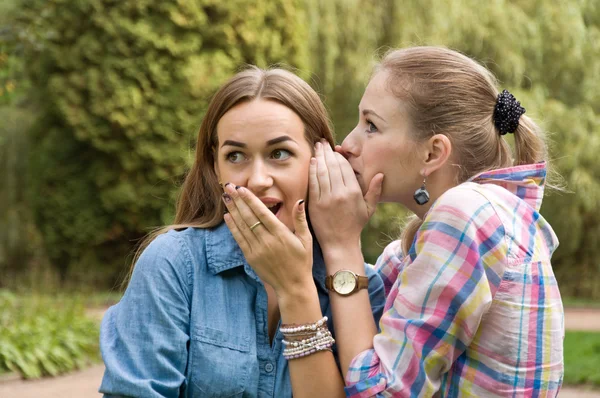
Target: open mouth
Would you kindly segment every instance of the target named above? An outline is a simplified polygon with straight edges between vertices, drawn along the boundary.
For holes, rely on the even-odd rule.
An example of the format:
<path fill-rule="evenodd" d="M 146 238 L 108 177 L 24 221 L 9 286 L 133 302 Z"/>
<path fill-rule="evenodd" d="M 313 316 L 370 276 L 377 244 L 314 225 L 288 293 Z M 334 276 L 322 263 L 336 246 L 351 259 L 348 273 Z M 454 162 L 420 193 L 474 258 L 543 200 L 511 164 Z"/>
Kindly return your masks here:
<path fill-rule="evenodd" d="M 282 206 L 282 203 L 279 203 L 270 205 L 267 206 L 270 211 L 277 216 L 278 213 Z"/>

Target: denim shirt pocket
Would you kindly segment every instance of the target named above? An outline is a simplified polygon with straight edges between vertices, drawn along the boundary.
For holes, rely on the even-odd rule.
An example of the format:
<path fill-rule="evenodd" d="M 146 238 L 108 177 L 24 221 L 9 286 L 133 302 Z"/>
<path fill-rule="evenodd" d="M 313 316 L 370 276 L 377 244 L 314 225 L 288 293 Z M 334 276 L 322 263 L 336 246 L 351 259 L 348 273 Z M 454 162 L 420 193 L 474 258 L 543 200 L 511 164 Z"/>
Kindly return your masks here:
<path fill-rule="evenodd" d="M 249 338 L 244 336 L 233 335 L 223 331 L 206 327 L 198 327 L 192 335 L 191 348 L 191 380 L 195 388 L 199 390 L 201 397 L 233 397 L 242 396 L 245 390 L 252 361 Z"/>

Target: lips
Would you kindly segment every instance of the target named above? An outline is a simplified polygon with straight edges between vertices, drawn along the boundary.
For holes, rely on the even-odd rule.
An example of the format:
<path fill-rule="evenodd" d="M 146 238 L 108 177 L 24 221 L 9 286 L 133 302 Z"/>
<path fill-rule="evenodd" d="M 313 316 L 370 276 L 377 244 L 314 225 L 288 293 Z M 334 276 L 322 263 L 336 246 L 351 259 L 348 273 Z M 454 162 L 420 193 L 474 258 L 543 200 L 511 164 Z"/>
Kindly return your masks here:
<path fill-rule="evenodd" d="M 269 197 L 262 197 L 264 198 L 259 198 L 267 207 L 274 215 L 278 216 L 279 213 L 283 206 L 283 202 L 280 200 L 275 198 Z"/>
<path fill-rule="evenodd" d="M 277 203 L 279 204 L 270 205 L 272 206 L 267 206 L 272 213 L 276 215 L 280 209 L 282 205 L 281 203 Z"/>

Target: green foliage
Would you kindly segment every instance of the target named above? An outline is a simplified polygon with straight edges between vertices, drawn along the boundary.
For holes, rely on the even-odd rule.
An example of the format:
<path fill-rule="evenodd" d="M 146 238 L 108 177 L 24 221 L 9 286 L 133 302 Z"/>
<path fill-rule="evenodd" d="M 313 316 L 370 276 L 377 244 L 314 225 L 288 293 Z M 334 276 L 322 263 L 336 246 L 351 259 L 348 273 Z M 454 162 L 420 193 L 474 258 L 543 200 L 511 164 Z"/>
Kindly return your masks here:
<path fill-rule="evenodd" d="M 499 78 L 502 86 L 514 91 L 532 116 L 552 135 L 552 159 L 569 192 L 550 194 L 541 210 L 555 228 L 561 242 L 553 263 L 564 294 L 600 298 L 600 164 L 595 158 L 600 149 L 600 53 L 600 8 L 595 0 L 562 3 L 545 0 L 479 2 L 474 0 L 364 0 L 230 0 L 178 0 L 173 2 L 94 0 L 16 0 L 0 6 L 0 57 L 0 104 L 9 104 L 8 113 L 22 112 L 10 131 L 0 134 L 0 153 L 25 153 L 8 173 L 23 179 L 0 178 L 1 187 L 9 187 L 7 180 L 26 182 L 10 186 L 21 193 L 16 221 L 35 220 L 37 228 L 25 228 L 9 239 L 42 240 L 48 257 L 66 280 L 106 284 L 119 278 L 118 270 L 126 268 L 134 241 L 153 227 L 171 222 L 177 185 L 191 159 L 194 136 L 211 93 L 244 62 L 263 66 L 280 62 L 297 67 L 302 77 L 309 78 L 322 94 L 331 113 L 339 142 L 356 125 L 357 108 L 376 56 L 389 48 L 422 44 L 443 45 L 460 50 L 487 65 Z M 363 233 L 363 249 L 368 260 L 374 261 L 385 244 L 398 236 L 398 221 L 406 212 L 397 205 L 385 204 Z M 15 102 L 29 86 L 27 101 L 37 104 L 41 117 L 28 117 Z M 17 208 L 15 193 L 0 193 L 0 207 Z M 8 249 L 0 243 L 0 268 Z M 28 134 L 25 121 L 37 121 Z M 10 97 L 6 95 L 8 83 L 15 85 Z M 5 216 L 0 215 L 0 222 L 14 223 Z M 31 80 L 24 79 L 20 71 L 24 69 Z"/>
<path fill-rule="evenodd" d="M 576 2 L 554 2 L 545 0 L 480 2 L 475 0 L 442 1 L 428 0 L 361 2 L 338 0 L 326 3 L 306 0 L 311 10 L 311 41 L 321 55 L 313 60 L 313 67 L 318 77 L 322 80 L 327 103 L 338 131 L 338 141 L 354 127 L 357 116 L 356 107 L 361 97 L 376 50 L 414 45 L 443 45 L 461 51 L 485 64 L 497 75 L 502 86 L 514 92 L 527 109 L 527 114 L 533 117 L 549 132 L 553 142 L 551 157 L 558 173 L 563 176 L 567 192 L 550 192 L 542 208 L 542 213 L 554 227 L 561 243 L 553 259 L 554 268 L 563 292 L 567 295 L 600 298 L 600 163 L 595 160 L 600 150 L 600 57 L 592 55 L 600 54 L 600 8 L 594 0 Z M 388 204 L 382 206 L 363 234 L 363 250 L 368 261 L 374 261 L 387 241 L 398 236 L 398 217 L 406 213 L 399 206 Z"/>
<path fill-rule="evenodd" d="M 82 305 L 76 301 L 39 296 L 33 297 L 22 297 L 0 289 L 0 371 L 9 371 L 19 372 L 24 378 L 36 378 L 48 375 L 53 376 L 84 367 L 91 361 L 99 360 L 98 340 L 99 336 L 97 324 L 84 316 Z"/>
<path fill-rule="evenodd" d="M 564 384 L 588 384 L 600 386 L 600 374 L 597 369 L 600 369 L 600 333 L 596 332 L 583 332 L 567 331 L 565 335 L 564 346 L 564 363 L 565 369 Z"/>
<path fill-rule="evenodd" d="M 26 48 L 27 67 L 35 89 L 35 94 L 44 111 L 31 135 L 34 145 L 31 152 L 32 205 L 36 220 L 44 239 L 48 256 L 59 269 L 62 278 L 98 279 L 93 269 L 113 270 L 111 278 L 116 279 L 134 240 L 144 235 L 149 228 L 171 222 L 176 186 L 190 160 L 190 150 L 210 94 L 241 65 L 248 63 L 264 66 L 282 61 L 305 70 L 308 50 L 303 41 L 303 15 L 295 0 L 255 1 L 180 0 L 175 2 L 90 0 L 84 1 L 53 0 L 23 1 L 15 16 L 21 31 L 30 33 L 35 44 Z"/>

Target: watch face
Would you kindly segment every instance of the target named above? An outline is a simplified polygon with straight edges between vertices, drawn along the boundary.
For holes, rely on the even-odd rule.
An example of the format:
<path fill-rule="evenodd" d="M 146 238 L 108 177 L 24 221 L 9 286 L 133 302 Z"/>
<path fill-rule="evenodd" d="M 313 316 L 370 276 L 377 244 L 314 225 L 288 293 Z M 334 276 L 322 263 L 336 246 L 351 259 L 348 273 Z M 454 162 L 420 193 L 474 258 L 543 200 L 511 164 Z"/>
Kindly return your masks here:
<path fill-rule="evenodd" d="M 354 275 L 350 271 L 346 271 L 342 270 L 337 272 L 334 276 L 333 281 L 333 287 L 336 292 L 340 294 L 348 294 L 352 292 L 355 288 L 356 284 L 356 279 Z"/>

